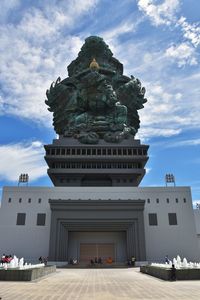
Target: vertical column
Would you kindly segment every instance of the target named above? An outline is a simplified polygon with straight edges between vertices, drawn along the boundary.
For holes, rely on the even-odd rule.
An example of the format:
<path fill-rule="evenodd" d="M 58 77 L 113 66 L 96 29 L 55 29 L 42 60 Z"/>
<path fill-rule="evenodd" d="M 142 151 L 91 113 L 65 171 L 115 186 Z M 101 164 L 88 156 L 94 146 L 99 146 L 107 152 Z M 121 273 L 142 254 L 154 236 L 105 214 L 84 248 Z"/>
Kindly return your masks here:
<path fill-rule="evenodd" d="M 138 232 L 138 228 L 139 224 L 138 225 L 138 220 L 134 222 L 134 246 L 135 256 L 137 260 L 141 260 L 140 251 L 139 246 L 140 236 Z"/>
<path fill-rule="evenodd" d="M 62 261 L 67 261 L 68 252 L 67 254 L 68 246 L 68 231 L 62 223 L 60 223 L 59 226 L 59 230 L 58 245 L 57 260 Z"/>
<path fill-rule="evenodd" d="M 138 237 L 139 237 L 138 241 L 138 245 L 140 256 L 140 260 L 146 260 L 146 252 L 145 237 L 144 222 L 144 218 L 143 211 L 140 211 L 138 214 L 139 223 L 138 230 Z"/>
<path fill-rule="evenodd" d="M 135 231 L 134 224 L 132 224 L 127 230 L 127 258 L 131 258 L 131 256 L 136 256 L 135 245 Z"/>
<path fill-rule="evenodd" d="M 51 212 L 51 222 L 50 235 L 49 250 L 49 254 L 48 256 L 50 261 L 55 261 L 56 259 L 56 247 L 57 231 L 57 220 L 54 212 L 52 210 Z"/>

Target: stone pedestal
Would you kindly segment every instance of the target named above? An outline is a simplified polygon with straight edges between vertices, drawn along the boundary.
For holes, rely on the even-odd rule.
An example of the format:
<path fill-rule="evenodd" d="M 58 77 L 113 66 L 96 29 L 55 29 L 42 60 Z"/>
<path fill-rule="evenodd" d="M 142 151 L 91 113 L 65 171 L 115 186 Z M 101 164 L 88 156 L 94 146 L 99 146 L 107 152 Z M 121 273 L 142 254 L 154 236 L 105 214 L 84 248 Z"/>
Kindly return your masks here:
<path fill-rule="evenodd" d="M 148 145 L 141 145 L 139 140 L 129 139 L 124 141 L 119 144 L 109 144 L 102 140 L 96 145 L 84 145 L 78 142 L 78 140 L 74 139 L 60 137 L 58 140 L 54 140 L 52 144 L 44 146 L 46 151 L 45 159 L 49 167 L 48 174 L 55 186 L 138 186 L 145 174 L 145 165 L 148 159 L 147 153 Z"/>

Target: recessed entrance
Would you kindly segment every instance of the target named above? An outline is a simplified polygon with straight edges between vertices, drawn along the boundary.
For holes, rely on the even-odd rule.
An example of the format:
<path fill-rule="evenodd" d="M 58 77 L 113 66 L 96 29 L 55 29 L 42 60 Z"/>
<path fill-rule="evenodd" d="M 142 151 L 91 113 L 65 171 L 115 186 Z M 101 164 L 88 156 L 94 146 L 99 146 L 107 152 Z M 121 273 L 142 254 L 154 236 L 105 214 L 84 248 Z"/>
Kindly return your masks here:
<path fill-rule="evenodd" d="M 114 262 L 115 260 L 115 244 L 113 243 L 81 243 L 80 246 L 80 261 L 83 262 L 88 262 L 92 259 L 94 260 L 95 257 L 99 258 L 100 256 L 104 262 L 108 257 L 111 257 Z"/>
<path fill-rule="evenodd" d="M 87 231 L 87 232 L 81 231 L 83 232 L 68 231 L 68 259 L 74 258 L 81 262 L 83 262 L 87 264 L 91 262 L 89 260 L 101 257 L 104 263 L 107 258 L 111 257 L 113 261 L 118 262 L 122 262 L 126 261 L 127 257 L 126 236 L 126 231 L 116 232 L 108 232 L 102 231 L 104 232 L 97 231 L 91 232 Z"/>

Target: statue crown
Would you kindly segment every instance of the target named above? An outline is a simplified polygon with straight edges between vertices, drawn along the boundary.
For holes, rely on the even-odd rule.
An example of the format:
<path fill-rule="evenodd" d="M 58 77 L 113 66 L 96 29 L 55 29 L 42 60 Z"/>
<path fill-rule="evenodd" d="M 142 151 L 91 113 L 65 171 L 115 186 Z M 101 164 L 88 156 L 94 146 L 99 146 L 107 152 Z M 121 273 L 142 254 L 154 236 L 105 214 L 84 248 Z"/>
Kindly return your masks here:
<path fill-rule="evenodd" d="M 97 63 L 95 58 L 93 58 L 93 59 L 89 66 L 91 70 L 92 69 L 99 69 L 99 64 Z"/>

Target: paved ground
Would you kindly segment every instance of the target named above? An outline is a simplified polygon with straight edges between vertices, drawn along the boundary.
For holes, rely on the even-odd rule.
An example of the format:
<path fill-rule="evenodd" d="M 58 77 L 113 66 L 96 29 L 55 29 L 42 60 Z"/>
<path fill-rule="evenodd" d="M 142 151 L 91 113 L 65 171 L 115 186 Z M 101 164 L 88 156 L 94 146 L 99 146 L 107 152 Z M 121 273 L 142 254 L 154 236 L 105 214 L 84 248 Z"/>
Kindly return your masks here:
<path fill-rule="evenodd" d="M 188 281 L 166 282 L 147 275 L 139 273 L 139 268 L 134 269 L 61 269 L 49 276 L 33 282 L 0 282 L 0 297 L 4 300 L 55 300 L 64 300 L 68 299 L 73 300 L 115 300 L 152 299 L 154 300 L 159 299 L 171 300 L 180 299 L 184 300 L 200 299 L 200 281 Z"/>

